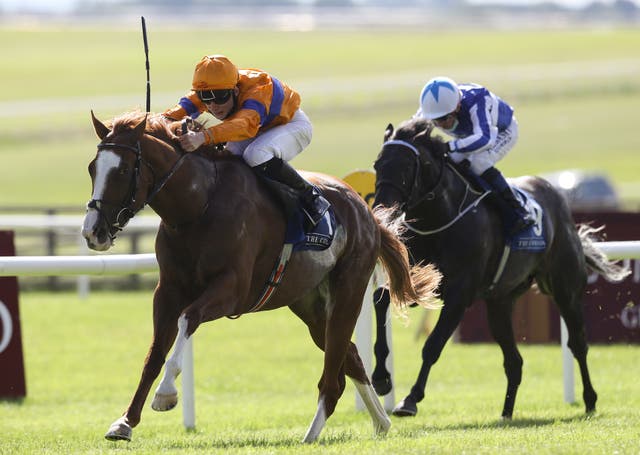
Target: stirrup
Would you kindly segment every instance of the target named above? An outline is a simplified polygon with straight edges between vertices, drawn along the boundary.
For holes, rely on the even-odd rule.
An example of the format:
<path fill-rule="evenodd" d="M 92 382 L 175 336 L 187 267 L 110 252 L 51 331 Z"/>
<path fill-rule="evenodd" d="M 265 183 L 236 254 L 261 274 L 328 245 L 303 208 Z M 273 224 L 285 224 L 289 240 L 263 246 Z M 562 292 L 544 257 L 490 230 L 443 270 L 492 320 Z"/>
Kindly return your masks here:
<path fill-rule="evenodd" d="M 302 209 L 308 220 L 312 227 L 313 226 L 317 225 L 322 219 L 324 215 L 330 207 L 330 203 L 321 195 L 318 192 L 314 191 L 314 195 L 312 200 L 308 206 L 303 205 Z"/>

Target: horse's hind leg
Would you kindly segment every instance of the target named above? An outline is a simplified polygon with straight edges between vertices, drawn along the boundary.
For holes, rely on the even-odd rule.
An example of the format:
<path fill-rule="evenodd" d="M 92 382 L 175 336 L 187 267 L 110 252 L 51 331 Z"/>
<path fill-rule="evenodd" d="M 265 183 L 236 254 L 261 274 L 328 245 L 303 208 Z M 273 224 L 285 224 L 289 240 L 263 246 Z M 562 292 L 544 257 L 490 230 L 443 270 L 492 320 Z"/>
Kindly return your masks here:
<path fill-rule="evenodd" d="M 384 409 L 377 397 L 373 387 L 367 378 L 365 369 L 356 347 L 353 343 L 350 343 L 345 362 L 345 374 L 350 377 L 356 388 L 371 417 L 375 435 L 386 434 L 391 426 L 391 422 Z"/>
<path fill-rule="evenodd" d="M 583 386 L 583 397 L 586 412 L 590 413 L 595 411 L 597 398 L 597 394 L 594 389 L 591 382 L 587 361 L 588 346 L 587 344 L 583 313 L 581 303 L 582 290 L 579 294 L 574 289 L 584 289 L 583 285 L 574 287 L 566 284 L 557 288 L 554 293 L 554 298 L 560 311 L 562 317 L 567 327 L 569 338 L 567 344 L 579 365 Z"/>
<path fill-rule="evenodd" d="M 504 301 L 488 300 L 486 303 L 488 319 L 490 330 L 494 338 L 501 348 L 503 355 L 503 365 L 507 381 L 507 388 L 502 413 L 502 417 L 506 419 L 512 418 L 517 393 L 522 377 L 522 370 L 523 360 L 517 348 L 513 330 L 511 317 L 513 305 L 513 301 Z"/>
<path fill-rule="evenodd" d="M 335 268 L 331 278 L 331 291 L 333 304 L 325 302 L 319 318 L 317 311 L 306 311 L 300 308 L 291 308 L 308 326 L 315 343 L 324 351 L 324 366 L 322 375 L 318 385 L 319 389 L 318 408 L 303 440 L 306 443 L 315 441 L 324 427 L 327 419 L 333 414 L 339 398 L 343 394 L 345 386 L 345 369 L 348 368 L 350 376 L 362 384 L 366 384 L 371 387 L 361 361 L 358 355 L 356 363 L 353 353 L 349 353 L 351 339 L 361 307 L 368 280 L 361 283 L 355 283 L 352 274 L 340 272 Z"/>
<path fill-rule="evenodd" d="M 374 346 L 374 351 L 376 364 L 371 377 L 373 387 L 379 396 L 383 396 L 387 394 L 391 391 L 392 387 L 391 375 L 386 367 L 386 360 L 390 352 L 386 335 L 388 319 L 388 312 L 390 304 L 390 297 L 388 289 L 381 287 L 374 292 L 373 301 L 376 318 L 376 340 Z"/>

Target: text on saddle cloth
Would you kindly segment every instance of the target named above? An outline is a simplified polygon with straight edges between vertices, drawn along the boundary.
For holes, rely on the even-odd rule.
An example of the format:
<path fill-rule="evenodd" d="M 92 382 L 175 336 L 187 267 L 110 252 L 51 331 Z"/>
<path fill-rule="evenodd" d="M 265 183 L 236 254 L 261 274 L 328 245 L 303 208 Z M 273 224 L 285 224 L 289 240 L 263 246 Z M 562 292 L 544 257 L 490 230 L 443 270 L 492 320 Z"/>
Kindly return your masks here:
<path fill-rule="evenodd" d="M 512 186 L 518 199 L 521 201 L 526 210 L 535 221 L 535 223 L 522 231 L 514 235 L 510 240 L 510 246 L 512 250 L 529 251 L 535 252 L 545 250 L 547 246 L 546 232 L 544 228 L 543 220 L 544 212 L 541 206 L 530 194 L 519 188 Z"/>

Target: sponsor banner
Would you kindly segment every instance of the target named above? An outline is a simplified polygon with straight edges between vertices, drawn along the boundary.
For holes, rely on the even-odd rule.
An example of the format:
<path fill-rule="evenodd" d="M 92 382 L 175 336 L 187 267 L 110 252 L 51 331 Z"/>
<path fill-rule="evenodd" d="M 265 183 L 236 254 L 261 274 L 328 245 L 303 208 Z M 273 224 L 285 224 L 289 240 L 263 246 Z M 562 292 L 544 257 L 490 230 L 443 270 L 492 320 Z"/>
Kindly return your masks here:
<path fill-rule="evenodd" d="M 18 283 L 16 277 L 0 277 L 0 398 L 17 398 L 26 396 L 26 391 L 20 321 L 18 301 Z M 0 231 L 0 256 L 15 256 L 15 251 L 12 231 Z"/>

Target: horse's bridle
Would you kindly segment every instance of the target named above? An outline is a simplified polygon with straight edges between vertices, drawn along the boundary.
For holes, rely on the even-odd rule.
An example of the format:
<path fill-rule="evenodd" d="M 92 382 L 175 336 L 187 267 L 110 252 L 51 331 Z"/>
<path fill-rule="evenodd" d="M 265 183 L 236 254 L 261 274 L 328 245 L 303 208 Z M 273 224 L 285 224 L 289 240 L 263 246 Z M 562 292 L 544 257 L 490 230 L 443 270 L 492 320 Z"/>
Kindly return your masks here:
<path fill-rule="evenodd" d="M 111 223 L 104 214 L 102 207 L 108 205 L 115 206 L 119 204 L 107 202 L 99 199 L 92 199 L 87 203 L 87 208 L 95 209 L 99 214 L 110 226 L 110 234 L 112 238 L 127 225 L 130 220 L 151 201 L 165 185 L 181 164 L 186 154 L 182 154 L 165 176 L 156 185 L 156 177 L 154 169 L 143 157 L 139 139 L 134 146 L 126 144 L 110 142 L 101 142 L 98 146 L 98 151 L 105 149 L 115 149 L 120 148 L 131 152 L 135 154 L 136 159 L 130 185 L 131 189 L 124 202 L 120 203 L 118 211 L 114 221 Z M 137 208 L 134 207 L 136 203 L 136 195 L 138 190 L 142 164 L 148 167 L 152 174 L 153 183 L 146 199 L 144 203 Z"/>
<path fill-rule="evenodd" d="M 416 146 L 408 141 L 400 140 L 391 140 L 384 143 L 382 148 L 391 145 L 398 145 L 407 148 L 411 150 L 415 159 L 416 164 L 413 182 L 407 195 L 406 189 L 398 185 L 393 181 L 389 179 L 384 179 L 376 182 L 376 187 L 382 186 L 383 184 L 391 186 L 400 192 L 404 199 L 405 212 L 414 208 L 424 201 L 436 199 L 436 191 L 441 184 L 444 176 L 444 170 L 446 159 L 443 154 L 440 161 L 440 167 L 438 177 L 432 187 L 421 195 L 417 200 L 413 201 L 417 194 L 420 194 L 420 188 L 421 184 L 420 175 L 422 164 L 420 156 L 420 152 Z"/>
<path fill-rule="evenodd" d="M 390 180 L 383 180 L 381 183 L 388 184 L 399 190 L 406 198 L 404 211 L 405 213 L 413 209 L 426 200 L 433 200 L 436 196 L 436 190 L 441 184 L 443 180 L 445 172 L 445 166 L 448 165 L 461 180 L 466 183 L 466 191 L 461 204 L 458 210 L 458 214 L 448 222 L 438 228 L 427 230 L 420 230 L 414 227 L 407 221 L 404 222 L 405 226 L 414 233 L 421 235 L 429 235 L 438 233 L 447 229 L 453 225 L 470 211 L 474 209 L 491 191 L 486 191 L 481 194 L 472 202 L 463 208 L 466 199 L 469 192 L 474 192 L 471 188 L 469 182 L 453 167 L 447 161 L 446 154 L 441 155 L 439 176 L 433 186 L 421 197 L 417 201 L 412 202 L 415 193 L 419 190 L 420 184 L 420 179 L 419 175 L 422 164 L 419 150 L 411 143 L 401 140 L 394 140 L 384 143 L 383 148 L 387 145 L 399 145 L 410 149 L 416 158 L 416 170 L 412 187 L 408 196 L 405 191 Z M 376 182 L 376 190 L 379 185 L 379 182 Z"/>
<path fill-rule="evenodd" d="M 120 203 L 118 212 L 113 223 L 109 223 L 103 211 L 103 206 L 116 206 L 118 204 L 112 203 L 99 199 L 92 199 L 88 202 L 87 207 L 97 210 L 100 215 L 110 226 L 111 230 L 110 234 L 113 235 L 124 228 L 130 220 L 143 206 L 136 210 L 134 207 L 138 185 L 139 178 L 141 171 L 141 165 L 143 161 L 141 152 L 140 141 L 137 141 L 135 146 L 120 143 L 108 142 L 103 142 L 98 145 L 98 151 L 105 149 L 123 149 L 134 153 L 136 157 L 134 171 L 129 186 L 131 189 L 127 197 L 124 202 Z M 149 164 L 145 162 L 146 165 L 151 168 Z"/>

